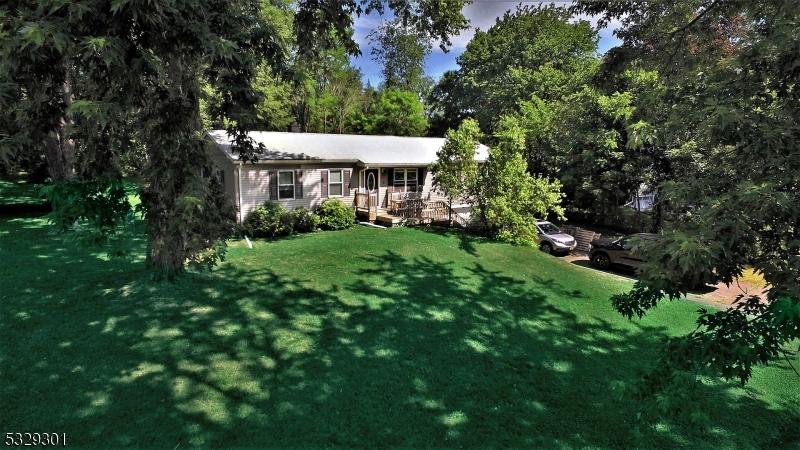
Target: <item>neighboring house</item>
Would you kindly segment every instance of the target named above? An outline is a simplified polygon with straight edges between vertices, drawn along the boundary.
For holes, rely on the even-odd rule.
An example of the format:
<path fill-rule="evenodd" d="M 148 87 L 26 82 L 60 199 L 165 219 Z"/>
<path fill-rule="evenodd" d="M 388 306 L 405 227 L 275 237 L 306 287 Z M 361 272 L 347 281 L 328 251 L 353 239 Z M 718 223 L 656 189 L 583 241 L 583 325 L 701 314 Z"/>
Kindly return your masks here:
<path fill-rule="evenodd" d="M 446 200 L 432 188 L 432 173 L 426 168 L 436 160 L 436 154 L 446 140 L 441 138 L 382 136 L 279 132 L 250 132 L 249 136 L 256 142 L 264 145 L 266 149 L 255 163 L 242 162 L 231 150 L 230 139 L 224 129 L 207 132 L 209 137 L 216 145 L 211 157 L 221 171 L 226 190 L 234 200 L 238 209 L 238 220 L 242 221 L 250 211 L 265 201 L 276 201 L 290 209 L 301 207 L 314 208 L 329 198 L 338 198 L 346 204 L 354 206 L 370 220 L 384 218 L 395 224 L 393 218 L 424 215 L 423 209 L 435 206 L 441 209 L 441 202 Z M 475 160 L 485 161 L 488 156 L 488 147 L 480 145 Z"/>
<path fill-rule="evenodd" d="M 645 184 L 641 185 L 636 194 L 632 195 L 631 200 L 623 206 L 631 208 L 637 211 L 644 212 L 650 211 L 652 209 L 655 202 L 655 193 Z"/>

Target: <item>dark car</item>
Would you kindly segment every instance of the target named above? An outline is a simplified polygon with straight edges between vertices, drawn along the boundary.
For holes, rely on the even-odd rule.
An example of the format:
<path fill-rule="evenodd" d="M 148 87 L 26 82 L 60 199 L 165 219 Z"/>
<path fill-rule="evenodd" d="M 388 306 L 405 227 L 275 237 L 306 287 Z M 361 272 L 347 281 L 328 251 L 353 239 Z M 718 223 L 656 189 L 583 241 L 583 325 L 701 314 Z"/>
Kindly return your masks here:
<path fill-rule="evenodd" d="M 633 250 L 633 244 L 637 241 L 657 240 L 659 236 L 655 234 L 645 233 L 637 233 L 617 239 L 600 239 L 592 241 L 589 256 L 591 264 L 595 267 L 602 269 L 607 269 L 614 265 L 625 266 L 634 269 L 638 269 L 645 261 L 642 257 L 636 254 Z"/>

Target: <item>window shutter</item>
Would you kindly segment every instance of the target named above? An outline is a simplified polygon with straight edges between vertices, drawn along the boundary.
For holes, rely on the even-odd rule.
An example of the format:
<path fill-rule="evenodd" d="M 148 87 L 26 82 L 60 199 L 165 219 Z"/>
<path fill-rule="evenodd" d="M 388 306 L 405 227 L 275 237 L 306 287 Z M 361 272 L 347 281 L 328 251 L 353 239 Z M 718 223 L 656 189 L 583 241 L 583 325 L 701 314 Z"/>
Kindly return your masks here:
<path fill-rule="evenodd" d="M 295 199 L 303 199 L 303 170 L 295 170 Z"/>
<path fill-rule="evenodd" d="M 349 196 L 350 194 L 350 170 L 343 170 L 343 196 Z"/>
<path fill-rule="evenodd" d="M 274 171 L 269 171 L 268 181 L 269 187 L 269 200 L 278 200 L 278 172 L 273 170 Z"/>
<path fill-rule="evenodd" d="M 328 178 L 329 174 L 328 170 L 321 170 L 321 197 L 324 198 L 328 198 L 329 194 Z"/>
<path fill-rule="evenodd" d="M 427 167 L 422 167 L 418 169 L 418 171 L 417 188 L 420 193 L 424 191 L 425 190 L 425 186 L 426 180 L 425 180 L 427 169 Z"/>

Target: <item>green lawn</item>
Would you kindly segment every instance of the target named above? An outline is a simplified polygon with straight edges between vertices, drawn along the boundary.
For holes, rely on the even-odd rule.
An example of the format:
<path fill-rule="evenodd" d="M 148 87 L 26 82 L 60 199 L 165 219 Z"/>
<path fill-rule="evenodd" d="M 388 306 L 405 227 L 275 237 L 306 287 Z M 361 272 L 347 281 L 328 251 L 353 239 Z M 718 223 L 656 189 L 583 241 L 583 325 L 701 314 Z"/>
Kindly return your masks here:
<path fill-rule="evenodd" d="M 40 204 L 43 202 L 39 194 L 40 185 L 28 183 L 23 179 L 14 179 L 10 180 L 0 179 L 0 206 L 5 205 Z"/>
<path fill-rule="evenodd" d="M 233 242 L 228 261 L 212 274 L 190 274 L 173 284 L 150 284 L 141 261 L 107 260 L 103 254 L 75 248 L 36 218 L 0 218 L 0 431 L 66 432 L 69 444 L 94 447 L 289 446 L 503 446 L 562 448 L 656 447 L 723 448 L 793 447 L 800 439 L 800 379 L 784 364 L 758 371 L 746 390 L 714 383 L 702 387 L 713 427 L 703 434 L 678 421 L 635 430 L 636 404 L 611 393 L 610 386 L 618 381 L 631 382 L 653 362 L 663 338 L 692 330 L 697 306 L 683 302 L 663 305 L 642 321 L 627 322 L 610 309 L 608 295 L 627 289 L 629 281 L 585 269 L 529 249 L 427 230 L 358 228 L 349 231 L 316 233 L 274 242 L 256 241 L 254 250 Z M 130 243 L 140 256 L 144 241 Z"/>

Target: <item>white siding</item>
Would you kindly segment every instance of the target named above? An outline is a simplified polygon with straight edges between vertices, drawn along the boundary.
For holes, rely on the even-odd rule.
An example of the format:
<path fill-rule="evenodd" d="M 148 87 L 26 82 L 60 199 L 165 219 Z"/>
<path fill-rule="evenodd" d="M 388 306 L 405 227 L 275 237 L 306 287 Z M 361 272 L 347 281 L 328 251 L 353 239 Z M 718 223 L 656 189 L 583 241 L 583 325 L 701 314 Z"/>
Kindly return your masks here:
<path fill-rule="evenodd" d="M 208 150 L 208 154 L 213 164 L 223 172 L 224 184 L 226 193 L 236 205 L 238 202 L 236 184 L 236 168 L 233 162 L 229 159 L 214 145 L 210 143 Z"/>
<path fill-rule="evenodd" d="M 263 202 L 270 200 L 278 201 L 270 198 L 269 185 L 269 176 L 271 171 L 286 170 L 303 170 L 303 199 L 279 200 L 281 204 L 288 209 L 303 207 L 314 209 L 323 202 L 321 183 L 323 170 L 335 170 L 339 169 L 350 170 L 350 188 L 345 190 L 350 194 L 338 198 L 348 205 L 353 205 L 355 194 L 359 190 L 360 174 L 361 168 L 349 166 L 343 167 L 334 165 L 272 166 L 264 164 L 252 165 L 244 164 L 242 168 L 241 188 L 242 192 L 242 217 L 246 217 L 249 212 Z M 447 200 L 443 196 L 434 190 L 432 186 L 433 175 L 431 171 L 419 169 L 425 176 L 421 179 L 422 197 L 427 200 Z M 386 207 L 387 188 L 393 168 L 381 169 L 379 198 L 381 207 Z"/>
<path fill-rule="evenodd" d="M 242 205 L 243 218 L 253 209 L 268 200 L 277 201 L 288 209 L 303 207 L 314 209 L 323 202 L 321 183 L 323 170 L 350 170 L 351 174 L 350 183 L 350 189 L 344 189 L 350 194 L 342 197 L 329 197 L 339 199 L 348 205 L 353 205 L 358 179 L 357 171 L 350 167 L 333 167 L 323 168 L 319 167 L 311 168 L 279 166 L 275 167 L 251 166 L 243 165 L 242 170 Z M 298 198 L 291 200 L 279 200 L 270 198 L 269 185 L 270 172 L 280 170 L 302 170 L 303 198 Z"/>
<path fill-rule="evenodd" d="M 242 193 L 241 198 L 242 204 L 241 208 L 243 219 L 255 207 L 269 199 L 269 186 L 268 169 L 243 166 L 241 172 L 241 187 Z"/>

